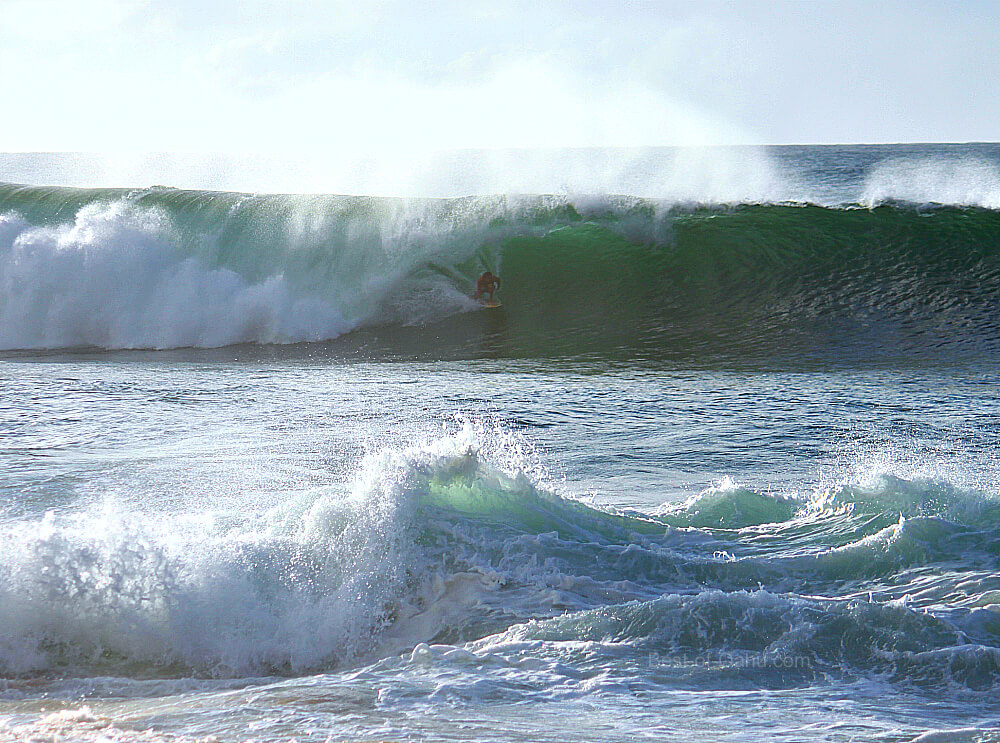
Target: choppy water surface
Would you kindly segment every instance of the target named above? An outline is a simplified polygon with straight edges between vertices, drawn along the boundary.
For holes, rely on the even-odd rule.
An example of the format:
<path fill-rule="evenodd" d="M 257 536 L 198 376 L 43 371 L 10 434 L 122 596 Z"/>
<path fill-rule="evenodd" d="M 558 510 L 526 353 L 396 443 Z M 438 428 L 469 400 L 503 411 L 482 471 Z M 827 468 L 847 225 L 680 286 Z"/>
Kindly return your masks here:
<path fill-rule="evenodd" d="M 472 201 L 487 214 L 470 227 L 468 206 L 425 201 L 425 222 L 394 222 L 406 239 L 373 241 L 398 203 L 317 198 L 318 222 L 296 222 L 312 242 L 275 242 L 295 213 L 286 197 L 2 188 L 0 235 L 0 511 L 0 740 L 221 741 L 431 740 L 976 741 L 1000 739 L 1000 503 L 996 279 L 1000 231 L 991 195 L 992 149 L 896 151 L 801 149 L 787 155 L 825 203 L 656 204 L 641 199 L 588 211 L 572 200 Z M 480 264 L 501 264 L 503 311 L 473 309 L 464 295 Z M 581 295 L 567 308 L 550 289 L 563 274 Z M 878 193 L 867 207 L 835 195 Z"/>

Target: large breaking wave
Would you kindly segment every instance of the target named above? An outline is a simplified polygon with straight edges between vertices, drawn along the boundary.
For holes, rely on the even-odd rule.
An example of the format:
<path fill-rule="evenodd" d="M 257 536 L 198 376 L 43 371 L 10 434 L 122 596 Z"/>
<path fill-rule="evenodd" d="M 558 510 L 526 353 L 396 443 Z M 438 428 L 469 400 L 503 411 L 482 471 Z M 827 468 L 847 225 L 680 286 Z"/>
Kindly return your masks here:
<path fill-rule="evenodd" d="M 492 354 L 521 356 L 597 353 L 829 353 L 865 355 L 995 350 L 1000 314 L 1000 214 L 984 205 L 952 205 L 870 201 L 869 206 L 796 204 L 681 204 L 629 197 L 476 197 L 430 200 L 359 197 L 256 195 L 156 188 L 135 191 L 0 186 L 0 348 L 170 348 L 325 341 L 364 332 L 366 342 L 415 346 L 432 355 Z M 469 297 L 477 275 L 487 267 L 502 274 L 504 310 L 483 314 Z M 874 175 L 892 181 L 889 166 Z"/>

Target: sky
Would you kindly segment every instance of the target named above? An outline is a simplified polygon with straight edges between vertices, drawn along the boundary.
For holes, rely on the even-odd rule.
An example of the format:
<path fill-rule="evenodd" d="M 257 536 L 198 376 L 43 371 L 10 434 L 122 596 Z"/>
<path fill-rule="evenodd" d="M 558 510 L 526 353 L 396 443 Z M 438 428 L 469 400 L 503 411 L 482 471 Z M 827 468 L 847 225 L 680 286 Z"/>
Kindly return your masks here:
<path fill-rule="evenodd" d="M 317 152 L 385 152 L 441 149 L 1000 140 L 1000 10 L 995 2 L 629 2 L 625 0 L 398 2 L 270 0 L 0 0 L 0 87 L 4 100 L 0 126 L 0 151 Z"/>

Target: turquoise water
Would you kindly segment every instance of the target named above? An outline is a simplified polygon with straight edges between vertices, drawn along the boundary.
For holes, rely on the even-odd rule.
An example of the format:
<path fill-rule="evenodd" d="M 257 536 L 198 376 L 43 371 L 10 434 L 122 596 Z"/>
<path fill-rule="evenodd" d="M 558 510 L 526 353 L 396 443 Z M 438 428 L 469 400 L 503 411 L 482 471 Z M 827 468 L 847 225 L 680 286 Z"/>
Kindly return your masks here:
<path fill-rule="evenodd" d="M 996 339 L 996 145 L 951 148 L 797 148 L 780 153 L 776 163 L 821 195 L 805 203 L 681 204 L 643 198 L 493 197 L 456 202 L 375 200 L 289 197 L 0 187 L 0 339 L 0 740 L 224 741 L 431 740 L 978 741 L 1000 739 L 1000 524 Z M 499 265 L 504 312 L 476 310 L 463 293 L 483 263 Z M 548 289 L 566 276 L 584 295 L 567 310 Z M 894 187 L 866 206 L 878 179 Z"/>

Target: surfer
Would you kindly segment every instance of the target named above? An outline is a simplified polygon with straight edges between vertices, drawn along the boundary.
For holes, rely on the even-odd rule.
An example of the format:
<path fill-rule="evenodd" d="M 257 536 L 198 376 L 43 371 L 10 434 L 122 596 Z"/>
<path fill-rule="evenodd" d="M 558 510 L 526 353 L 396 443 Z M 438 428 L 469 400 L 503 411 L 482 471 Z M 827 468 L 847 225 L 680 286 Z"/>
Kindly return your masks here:
<path fill-rule="evenodd" d="M 477 289 L 473 298 L 479 300 L 483 295 L 488 294 L 491 302 L 494 300 L 494 292 L 500 287 L 500 278 L 487 270 L 479 278 L 477 282 Z"/>

